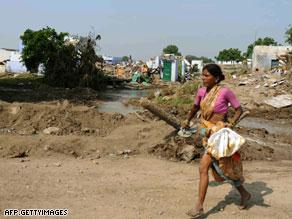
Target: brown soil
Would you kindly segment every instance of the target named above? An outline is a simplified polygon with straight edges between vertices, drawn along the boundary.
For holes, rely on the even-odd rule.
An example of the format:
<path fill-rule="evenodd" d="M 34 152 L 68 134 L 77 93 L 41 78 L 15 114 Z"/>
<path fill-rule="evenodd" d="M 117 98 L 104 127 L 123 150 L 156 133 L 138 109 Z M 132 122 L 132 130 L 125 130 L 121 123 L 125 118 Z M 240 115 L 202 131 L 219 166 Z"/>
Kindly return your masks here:
<path fill-rule="evenodd" d="M 179 155 L 182 148 L 186 145 L 190 145 L 194 144 L 193 138 L 182 138 L 176 135 L 175 130 L 164 122 L 159 120 L 148 113 L 133 113 L 126 116 L 116 113 L 98 113 L 98 107 L 90 107 L 83 105 L 74 105 L 68 101 L 58 102 L 37 104 L 27 103 L 13 103 L 1 102 L 0 131 L 0 156 L 4 157 L 19 156 L 46 156 L 52 153 L 59 153 L 77 157 L 95 156 L 97 152 L 99 156 L 101 156 L 113 153 L 128 149 L 144 154 L 151 153 L 170 159 L 180 159 Z M 291 155 L 286 152 L 290 150 L 291 140 L 289 136 L 281 134 L 271 134 L 263 129 L 254 129 L 238 128 L 237 131 L 248 139 L 246 145 L 243 149 L 244 159 L 251 160 L 274 159 L 272 160 L 286 159 L 290 159 Z M 55 133 L 49 136 L 42 131 L 49 127 L 57 127 L 60 129 Z M 198 150 L 198 159 L 203 150 Z"/>
<path fill-rule="evenodd" d="M 194 138 L 179 138 L 174 129 L 148 112 L 133 113 L 126 116 L 116 113 L 98 113 L 99 100 L 95 100 L 99 95 L 89 90 L 71 90 L 64 93 L 54 90 L 45 96 L 35 90 L 24 94 L 18 91 L 6 91 L 1 93 L 0 112 L 0 180 L 1 195 L 0 202 L 1 211 L 6 208 L 69 208 L 69 218 L 187 218 L 183 213 L 194 205 L 199 177 L 197 171 L 199 158 L 203 150 L 197 147 L 195 158 L 190 165 L 182 161 L 182 151 L 186 145 L 195 145 Z M 290 194 L 291 148 L 291 135 L 284 133 L 270 133 L 264 129 L 253 129 L 240 127 L 236 130 L 248 140 L 241 150 L 242 159 L 250 161 L 245 163 L 246 175 L 246 186 L 253 194 L 250 208 L 246 211 L 239 211 L 236 206 L 239 199 L 235 191 L 227 184 L 222 185 L 220 189 L 210 186 L 205 209 L 209 218 L 291 218 Z M 252 117 L 261 117 L 268 120 L 286 119 L 285 124 L 290 124 L 290 108 L 277 110 L 267 107 L 261 108 L 253 107 Z M 180 110 L 172 107 L 169 112 L 183 119 L 187 109 Z M 58 131 L 52 134 L 46 134 L 42 131 L 49 127 L 58 127 Z"/>
<path fill-rule="evenodd" d="M 34 208 L 43 209 L 67 208 L 69 212 L 68 218 L 166 218 L 190 218 L 184 213 L 194 206 L 198 192 L 198 164 L 191 165 L 179 162 L 172 162 L 146 156 L 139 155 L 126 159 L 118 157 L 102 157 L 98 161 L 86 159 L 77 159 L 61 156 L 56 156 L 43 158 L 15 159 L 0 159 L 0 185 L 1 197 L 0 202 L 1 216 L 5 208 L 19 209 L 30 209 Z M 287 219 L 291 218 L 291 180 L 290 176 L 291 170 L 291 161 L 253 161 L 244 163 L 246 181 L 245 186 L 252 195 L 247 210 L 238 210 L 240 199 L 238 193 L 228 184 L 219 185 L 211 180 L 204 207 L 205 213 L 204 218 L 226 218 L 230 219 L 237 218 L 276 218 Z"/>

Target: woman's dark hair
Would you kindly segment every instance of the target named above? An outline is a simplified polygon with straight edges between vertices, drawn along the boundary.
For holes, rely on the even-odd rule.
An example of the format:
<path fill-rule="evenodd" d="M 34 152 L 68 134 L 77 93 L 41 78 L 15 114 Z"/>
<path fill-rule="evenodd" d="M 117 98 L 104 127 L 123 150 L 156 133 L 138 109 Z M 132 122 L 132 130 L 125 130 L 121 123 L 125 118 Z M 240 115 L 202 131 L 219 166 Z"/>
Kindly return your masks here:
<path fill-rule="evenodd" d="M 203 67 L 203 71 L 206 70 L 217 79 L 218 79 L 218 82 L 216 83 L 218 83 L 226 78 L 224 77 L 226 76 L 224 76 L 222 71 L 219 65 L 215 64 L 208 64 Z"/>

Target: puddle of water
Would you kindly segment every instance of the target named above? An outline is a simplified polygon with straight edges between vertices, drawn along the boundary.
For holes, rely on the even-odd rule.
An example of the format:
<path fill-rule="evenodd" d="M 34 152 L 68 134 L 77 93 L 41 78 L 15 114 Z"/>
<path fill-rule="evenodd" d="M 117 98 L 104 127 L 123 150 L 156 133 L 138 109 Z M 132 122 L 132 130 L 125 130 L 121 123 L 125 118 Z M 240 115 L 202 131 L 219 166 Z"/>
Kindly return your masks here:
<path fill-rule="evenodd" d="M 270 120 L 265 120 L 258 118 L 247 117 L 241 121 L 240 121 L 239 125 L 246 128 L 258 128 L 258 129 L 262 128 L 266 129 L 269 133 L 276 134 L 284 134 L 291 135 L 291 128 L 290 121 L 284 120 L 276 120 L 278 121 Z"/>
<path fill-rule="evenodd" d="M 123 89 L 118 90 L 118 89 L 116 90 L 109 90 L 102 94 L 102 97 L 111 101 L 119 101 L 119 102 L 126 99 L 135 98 L 139 98 L 148 96 L 148 95 L 150 91 L 148 90 L 133 90 L 127 89 L 121 90 Z"/>
<path fill-rule="evenodd" d="M 122 102 L 114 101 L 107 101 L 109 102 L 105 102 L 99 105 L 98 110 L 100 112 L 114 113 L 115 112 L 120 113 L 124 115 L 135 112 L 143 110 L 142 109 L 142 108 L 131 106 L 125 106 Z"/>
<path fill-rule="evenodd" d="M 99 113 L 100 112 L 107 112 L 111 113 L 115 112 L 120 113 L 124 115 L 126 115 L 130 113 L 139 111 L 144 110 L 140 107 L 133 106 L 131 105 L 126 106 L 122 103 L 125 101 L 132 98 L 139 98 L 148 96 L 148 95 L 150 91 L 148 90 L 110 90 L 102 94 L 102 96 L 106 101 L 100 104 L 98 108 Z"/>
<path fill-rule="evenodd" d="M 33 89 L 19 88 L 14 88 L 4 87 L 0 87 L 0 90 L 4 91 L 13 92 L 28 92 L 33 91 Z"/>

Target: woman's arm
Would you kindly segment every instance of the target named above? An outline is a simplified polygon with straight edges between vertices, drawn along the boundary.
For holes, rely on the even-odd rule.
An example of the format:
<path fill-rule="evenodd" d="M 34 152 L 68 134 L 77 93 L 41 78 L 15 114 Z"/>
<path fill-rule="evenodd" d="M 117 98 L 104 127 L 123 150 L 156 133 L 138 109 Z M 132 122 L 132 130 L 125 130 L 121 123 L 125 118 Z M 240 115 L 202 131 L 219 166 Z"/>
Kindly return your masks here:
<path fill-rule="evenodd" d="M 232 119 L 229 120 L 229 122 L 228 126 L 233 127 L 236 123 L 240 117 L 243 112 L 243 110 L 241 106 L 239 106 L 239 107 L 235 109 L 235 113 Z"/>
<path fill-rule="evenodd" d="M 199 111 L 200 107 L 195 104 L 194 104 L 190 112 L 187 117 L 187 119 L 183 122 L 182 126 L 183 128 L 187 128 L 190 124 L 191 119 L 195 116 L 198 111 Z"/>
<path fill-rule="evenodd" d="M 226 93 L 226 95 L 227 103 L 228 101 L 235 110 L 235 113 L 233 117 L 229 120 L 229 124 L 227 124 L 227 126 L 232 127 L 234 126 L 240 117 L 243 112 L 242 108 L 239 101 L 238 100 L 234 93 L 229 89 L 228 89 Z"/>
<path fill-rule="evenodd" d="M 188 121 L 192 121 L 190 120 L 195 116 L 198 111 L 199 111 L 200 107 L 195 104 L 194 104 L 192 108 L 190 113 L 189 114 L 187 118 Z"/>

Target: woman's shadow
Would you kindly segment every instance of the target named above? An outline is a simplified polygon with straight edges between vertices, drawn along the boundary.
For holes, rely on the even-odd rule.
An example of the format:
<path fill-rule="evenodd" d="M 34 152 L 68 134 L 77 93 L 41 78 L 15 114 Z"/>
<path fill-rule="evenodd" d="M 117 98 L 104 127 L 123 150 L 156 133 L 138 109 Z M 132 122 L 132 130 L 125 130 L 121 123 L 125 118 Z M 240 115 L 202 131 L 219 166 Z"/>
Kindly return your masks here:
<path fill-rule="evenodd" d="M 249 193 L 251 194 L 251 199 L 248 201 L 246 210 L 247 209 L 251 208 L 255 205 L 265 207 L 269 207 L 271 206 L 265 203 L 264 202 L 264 196 L 271 194 L 273 191 L 271 188 L 267 187 L 266 182 L 257 181 L 256 182 L 248 183 L 244 183 L 244 186 Z M 240 203 L 240 196 L 238 192 L 237 192 L 235 188 L 234 188 L 225 196 L 224 200 L 221 201 L 214 207 L 207 212 L 200 216 L 199 218 L 207 218 L 209 215 L 218 213 L 221 209 L 224 209 L 227 205 L 235 203 L 235 204 L 239 205 Z M 210 186 L 213 186 L 212 181 Z"/>

